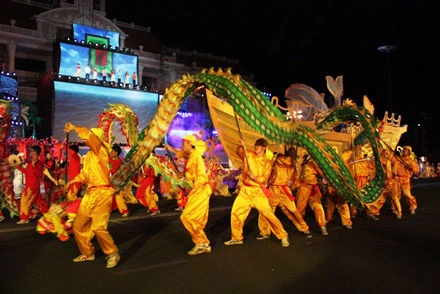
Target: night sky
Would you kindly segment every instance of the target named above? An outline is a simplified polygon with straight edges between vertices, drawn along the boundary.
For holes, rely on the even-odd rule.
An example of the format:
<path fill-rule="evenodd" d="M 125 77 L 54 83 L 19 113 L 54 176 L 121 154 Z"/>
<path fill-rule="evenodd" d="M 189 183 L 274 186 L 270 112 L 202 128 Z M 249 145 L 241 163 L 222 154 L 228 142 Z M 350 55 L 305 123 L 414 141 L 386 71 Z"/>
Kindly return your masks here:
<path fill-rule="evenodd" d="M 120 1 L 107 0 L 107 17 L 144 26 L 150 26 L 154 35 L 168 47 L 213 54 L 230 58 L 238 58 L 242 66 L 249 72 L 254 74 L 258 89 L 267 91 L 284 98 L 284 91 L 293 83 L 304 83 L 321 93 L 330 94 L 326 87 L 325 76 L 329 75 L 335 78 L 340 75 L 344 76 L 344 98 L 350 98 L 361 105 L 363 95 L 367 95 L 376 108 L 375 116 L 382 118 L 386 109 L 402 115 L 402 122 L 411 128 L 419 122 L 423 112 L 427 114 L 428 122 L 435 119 L 437 94 L 434 77 L 439 77 L 439 61 L 436 40 L 440 34 L 440 27 L 433 1 L 376 1 L 325 1 L 321 0 L 295 1 L 250 1 L 246 0 L 202 1 L 127 1 L 127 8 L 120 7 Z M 379 46 L 392 45 L 398 48 L 389 54 L 378 51 Z M 440 137 L 440 132 L 433 128 L 428 131 L 430 136 Z"/>

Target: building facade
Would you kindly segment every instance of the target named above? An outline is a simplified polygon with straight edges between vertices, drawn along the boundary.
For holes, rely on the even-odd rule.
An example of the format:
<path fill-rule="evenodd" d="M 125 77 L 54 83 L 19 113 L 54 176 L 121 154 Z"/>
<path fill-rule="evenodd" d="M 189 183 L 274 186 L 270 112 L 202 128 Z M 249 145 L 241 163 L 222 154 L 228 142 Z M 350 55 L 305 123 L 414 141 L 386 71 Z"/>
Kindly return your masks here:
<path fill-rule="evenodd" d="M 56 43 L 72 36 L 72 25 L 76 23 L 105 30 L 119 32 L 121 50 L 139 56 L 138 69 L 138 84 L 145 87 L 150 91 L 161 93 L 184 74 L 191 74 L 199 72 L 204 68 L 224 68 L 229 67 L 252 83 L 252 75 L 247 74 L 236 59 L 231 59 L 210 54 L 200 53 L 195 50 L 190 52 L 177 49 L 169 48 L 159 40 L 157 40 L 149 27 L 145 28 L 134 24 L 106 18 L 105 0 L 3 0 L 0 12 L 0 62 L 2 66 L 2 71 L 13 72 L 19 77 L 19 96 L 31 101 L 37 101 L 38 87 L 44 77 L 49 74 L 56 74 L 58 61 L 56 51 Z"/>

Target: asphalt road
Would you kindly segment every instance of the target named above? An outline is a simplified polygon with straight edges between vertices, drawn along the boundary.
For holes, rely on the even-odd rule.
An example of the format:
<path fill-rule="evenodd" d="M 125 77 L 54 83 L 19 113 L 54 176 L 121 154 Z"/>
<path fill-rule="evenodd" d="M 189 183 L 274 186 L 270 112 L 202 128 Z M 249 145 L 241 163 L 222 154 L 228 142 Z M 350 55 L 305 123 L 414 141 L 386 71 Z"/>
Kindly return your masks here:
<path fill-rule="evenodd" d="M 61 243 L 54 235 L 39 236 L 35 230 L 35 221 L 21 226 L 9 219 L 0 224 L 0 291 L 5 294 L 74 293 L 269 293 L 438 293 L 440 256 L 439 247 L 440 183 L 424 183 L 413 186 L 413 194 L 418 198 L 419 206 L 416 215 L 409 215 L 406 204 L 403 219 L 398 220 L 391 215 L 388 202 L 378 221 L 372 221 L 360 216 L 354 220 L 353 230 L 347 230 L 342 227 L 337 216 L 328 226 L 329 236 L 321 236 L 310 210 L 305 218 L 312 230 L 313 236 L 310 240 L 297 231 L 284 215 L 277 213 L 290 234 L 291 246 L 284 249 L 275 237 L 260 241 L 254 239 L 258 235 L 256 210 L 252 210 L 245 225 L 245 241 L 244 245 L 226 246 L 222 243 L 230 238 L 230 210 L 234 197 L 212 197 L 209 219 L 206 232 L 211 241 L 213 253 L 196 256 L 185 255 L 193 245 L 179 218 L 180 213 L 173 211 L 176 201 L 163 199 L 159 203 L 162 213 L 156 216 L 147 216 L 141 206 L 130 206 L 134 213 L 125 220 L 116 212 L 112 215 L 109 228 L 120 250 L 122 258 L 120 264 L 114 269 L 105 269 L 105 258 L 97 244 L 96 261 L 73 263 L 72 259 L 79 254 L 73 239 Z"/>

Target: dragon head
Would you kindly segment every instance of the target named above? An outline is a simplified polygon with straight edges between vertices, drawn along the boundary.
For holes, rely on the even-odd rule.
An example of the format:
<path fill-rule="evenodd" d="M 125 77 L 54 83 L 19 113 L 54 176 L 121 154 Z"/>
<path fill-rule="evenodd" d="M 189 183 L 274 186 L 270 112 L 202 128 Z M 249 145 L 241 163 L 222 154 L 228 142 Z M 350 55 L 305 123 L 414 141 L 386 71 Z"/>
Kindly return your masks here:
<path fill-rule="evenodd" d="M 11 127 L 11 119 L 10 110 L 11 112 L 10 104 L 9 102 L 2 100 L 0 100 L 0 142 L 3 142 L 6 138 L 8 134 Z"/>

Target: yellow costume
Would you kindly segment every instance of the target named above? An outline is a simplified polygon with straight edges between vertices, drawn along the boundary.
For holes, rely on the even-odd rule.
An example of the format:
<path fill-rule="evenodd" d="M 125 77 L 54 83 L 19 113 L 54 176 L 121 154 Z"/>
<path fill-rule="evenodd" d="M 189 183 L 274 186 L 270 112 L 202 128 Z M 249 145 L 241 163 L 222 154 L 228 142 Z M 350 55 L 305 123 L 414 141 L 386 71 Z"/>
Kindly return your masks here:
<path fill-rule="evenodd" d="M 271 161 L 265 155 L 267 143 L 264 139 L 258 139 L 255 144 L 255 152 L 245 153 L 244 168 L 242 176 L 243 181 L 243 185 L 233 204 L 231 214 L 231 240 L 225 242 L 225 245 L 232 245 L 243 244 L 243 227 L 246 219 L 252 207 L 257 209 L 260 215 L 266 219 L 269 227 L 276 237 L 282 241 L 281 243 L 283 247 L 289 246 L 288 234 L 280 221 L 275 215 L 269 203 L 270 192 L 266 187 L 271 171 Z"/>
<path fill-rule="evenodd" d="M 322 195 L 318 185 L 318 176 L 320 172 L 318 167 L 315 162 L 310 160 L 306 161 L 307 162 L 303 165 L 300 176 L 300 185 L 297 191 L 297 208 L 304 219 L 306 211 L 307 203 L 315 214 L 315 218 L 316 222 L 320 227 L 322 235 L 327 235 L 326 225 L 326 221 L 324 209 L 321 201 Z"/>
<path fill-rule="evenodd" d="M 375 168 L 373 163 L 368 159 L 363 156 L 362 150 L 362 146 L 355 146 L 355 153 L 354 160 L 349 158 L 347 165 L 356 183 L 357 189 L 362 189 L 366 185 L 367 185 L 371 178 L 374 174 Z M 350 205 L 350 210 L 351 218 L 355 218 L 357 214 L 357 210 L 355 206 Z M 374 220 L 378 220 L 369 210 L 369 204 L 366 205 L 367 211 L 367 216 L 370 216 Z"/>
<path fill-rule="evenodd" d="M 395 178 L 393 190 L 400 202 L 400 200 L 402 193 L 408 205 L 411 214 L 415 214 L 415 210 L 417 209 L 417 203 L 416 198 L 412 195 L 411 190 L 411 178 L 413 174 L 419 175 L 420 169 L 416 161 L 412 159 L 410 155 L 413 149 L 409 146 L 403 146 L 403 155 L 399 158 L 394 158 L 394 172 Z M 393 206 L 393 211 L 397 208 Z"/>
<path fill-rule="evenodd" d="M 328 189 L 326 207 L 326 223 L 332 222 L 333 217 L 335 208 L 337 209 L 340 216 L 341 222 L 343 226 L 347 229 L 352 229 L 352 222 L 350 216 L 350 208 L 347 201 L 336 193 L 336 190 L 331 186 L 329 186 Z"/>
<path fill-rule="evenodd" d="M 206 144 L 200 140 L 196 140 L 193 135 L 183 137 L 183 150 L 189 152 L 189 157 L 185 166 L 185 178 L 193 185 L 187 197 L 186 205 L 180 217 L 182 223 L 191 236 L 195 246 L 192 250 L 188 251 L 188 255 L 196 255 L 211 252 L 210 242 L 205 233 L 204 229 L 208 220 L 209 210 L 209 200 L 212 193 L 202 156 L 206 149 Z"/>
<path fill-rule="evenodd" d="M 290 189 L 290 185 L 295 179 L 295 172 L 293 160 L 290 156 L 282 155 L 278 155 L 274 164 L 269 186 L 270 193 L 269 202 L 272 209 L 275 213 L 277 207 L 279 206 L 283 212 L 292 222 L 299 231 L 311 237 L 309 227 L 298 210 L 295 203 L 294 198 Z M 261 238 L 263 238 L 270 235 L 270 228 L 265 218 L 260 215 L 259 214 L 258 223 Z"/>
<path fill-rule="evenodd" d="M 84 157 L 83 168 L 79 174 L 67 183 L 67 187 L 74 182 L 81 182 L 87 184 L 87 189 L 85 194 L 82 199 L 73 227 L 76 243 L 81 255 L 74 259 L 74 262 L 78 262 L 94 260 L 94 247 L 91 240 L 95 235 L 103 253 L 108 256 L 107 268 L 115 267 L 119 261 L 120 257 L 116 246 L 112 237 L 107 229 L 108 222 L 112 209 L 112 205 L 114 190 L 110 183 L 109 160 L 109 152 L 110 148 L 105 142 L 105 138 L 103 130 L 98 128 L 93 128 L 90 130 L 84 127 L 76 126 L 70 123 L 66 123 L 65 128 L 66 133 L 72 130 L 77 132 L 78 136 L 91 148 Z"/>
<path fill-rule="evenodd" d="M 392 151 L 387 150 L 383 149 L 381 153 L 381 157 L 382 167 L 384 169 L 386 177 L 384 190 L 379 198 L 374 202 L 368 205 L 370 212 L 376 216 L 380 215 L 380 211 L 384 204 L 386 203 L 387 197 L 391 197 L 391 202 L 392 206 L 395 210 L 394 212 L 399 220 L 402 216 L 401 204 L 400 203 L 399 198 L 395 192 L 393 191 L 394 187 L 394 182 L 395 182 L 393 173 L 394 165 L 394 160 L 392 157 Z"/>

